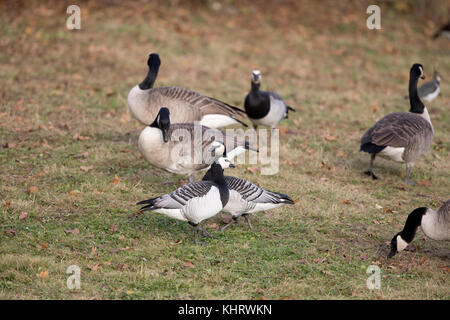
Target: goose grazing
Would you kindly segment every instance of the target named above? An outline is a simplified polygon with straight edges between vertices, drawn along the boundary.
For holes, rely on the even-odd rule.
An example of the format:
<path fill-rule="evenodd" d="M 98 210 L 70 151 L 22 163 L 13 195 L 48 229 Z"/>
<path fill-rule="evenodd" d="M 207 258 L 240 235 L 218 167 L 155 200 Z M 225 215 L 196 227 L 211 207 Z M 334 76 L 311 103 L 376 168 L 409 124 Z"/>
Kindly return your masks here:
<path fill-rule="evenodd" d="M 171 218 L 187 222 L 194 227 L 194 241 L 198 244 L 198 233 L 200 230 L 205 237 L 213 238 L 200 224 L 203 220 L 213 217 L 225 207 L 229 200 L 229 192 L 223 174 L 223 170 L 221 166 L 215 162 L 211 166 L 211 179 L 208 181 L 201 181 L 187 184 L 168 194 L 142 201 L 137 203 L 137 205 L 146 205 L 140 209 L 141 212 L 150 211 L 161 213 Z"/>
<path fill-rule="evenodd" d="M 228 159 L 231 159 L 247 150 L 253 150 L 257 152 L 258 150 L 250 147 L 248 142 L 241 140 L 236 137 L 227 136 L 222 131 L 191 123 L 171 124 L 171 114 L 168 108 L 161 108 L 153 122 L 142 131 L 138 140 L 138 146 L 141 153 L 148 162 L 157 167 L 176 174 L 189 176 L 189 182 L 193 182 L 195 173 L 208 168 L 214 160 L 211 154 L 214 150 L 215 155 L 222 155 Z"/>
<path fill-rule="evenodd" d="M 423 84 L 423 85 L 418 88 L 418 97 L 428 102 L 432 101 L 439 95 L 440 91 L 440 85 L 441 77 L 439 73 L 435 70 L 434 75 L 432 80 Z M 405 99 L 409 98 L 405 95 Z"/>
<path fill-rule="evenodd" d="M 288 196 L 284 194 L 263 189 L 252 183 L 246 180 L 231 176 L 225 176 L 225 180 L 230 193 L 229 200 L 225 207 L 224 206 L 223 211 L 232 214 L 232 220 L 220 230 L 222 231 L 238 221 L 237 220 L 241 215 L 245 218 L 250 229 L 253 229 L 252 225 L 250 221 L 249 214 L 272 209 L 277 208 L 285 204 L 294 204 L 293 200 Z M 213 177 L 213 172 L 210 168 L 203 178 L 203 181 L 212 181 Z"/>
<path fill-rule="evenodd" d="M 161 106 L 165 106 L 173 113 L 173 123 L 192 123 L 197 120 L 202 125 L 212 128 L 218 128 L 239 123 L 248 126 L 235 117 L 244 116 L 244 112 L 238 108 L 218 100 L 184 88 L 176 87 L 163 87 L 153 88 L 161 62 L 158 54 L 152 53 L 149 57 L 147 62 L 149 69 L 147 76 L 142 82 L 131 89 L 128 95 L 127 102 L 130 110 L 132 114 L 137 120 L 146 125 L 150 124 L 156 116 Z"/>
<path fill-rule="evenodd" d="M 261 80 L 262 76 L 260 70 L 253 70 L 251 76 L 251 90 L 246 96 L 244 104 L 245 111 L 248 117 L 252 122 L 256 131 L 258 125 L 262 125 L 270 127 L 273 129 L 276 128 L 281 120 L 288 117 L 288 110 L 296 112 L 294 109 L 286 105 L 280 95 L 274 92 L 262 91 L 260 88 Z"/>
<path fill-rule="evenodd" d="M 405 249 L 409 243 L 413 241 L 417 228 L 420 226 L 425 235 L 434 240 L 450 240 L 450 200 L 448 200 L 436 211 L 426 207 L 417 208 L 409 214 L 404 227 L 402 231 L 396 234 L 391 241 L 390 246 L 391 249 L 388 255 L 388 259 L 392 257 L 397 253 Z"/>
<path fill-rule="evenodd" d="M 450 39 L 450 22 L 447 23 L 447 24 L 443 26 L 433 35 L 433 39 L 435 39 L 439 37 L 440 36 L 447 37 L 445 38 Z"/>
<path fill-rule="evenodd" d="M 360 150 L 369 153 L 371 156 L 370 167 L 365 173 L 374 179 L 378 179 L 373 170 L 373 163 L 377 155 L 397 162 L 406 163 L 406 177 L 405 182 L 409 184 L 415 184 L 409 180 L 411 170 L 416 160 L 425 152 L 430 148 L 433 138 L 433 127 L 427 109 L 418 97 L 417 88 L 417 84 L 419 77 L 424 78 L 423 67 L 419 64 L 414 64 L 410 71 L 409 91 L 410 103 L 410 108 L 409 112 L 397 112 L 386 115 L 364 134 L 361 140 Z"/>

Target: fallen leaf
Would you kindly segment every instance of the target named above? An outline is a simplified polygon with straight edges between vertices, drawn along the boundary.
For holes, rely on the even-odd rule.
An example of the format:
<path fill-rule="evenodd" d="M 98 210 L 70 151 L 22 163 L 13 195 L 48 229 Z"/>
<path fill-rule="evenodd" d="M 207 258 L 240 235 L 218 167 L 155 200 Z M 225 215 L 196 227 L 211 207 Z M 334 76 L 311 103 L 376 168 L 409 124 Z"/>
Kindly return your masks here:
<path fill-rule="evenodd" d="M 111 182 L 111 184 L 118 184 L 119 183 L 119 179 L 117 175 L 116 174 L 114 178 Z"/>
<path fill-rule="evenodd" d="M 384 210 L 385 213 L 393 213 L 393 211 L 389 208 L 385 207 Z"/>
<path fill-rule="evenodd" d="M 111 226 L 109 230 L 112 232 L 116 232 L 118 230 L 117 226 Z"/>
<path fill-rule="evenodd" d="M 375 205 L 376 209 L 383 209 L 383 207 L 377 204 Z"/>
<path fill-rule="evenodd" d="M 49 276 L 49 271 L 47 270 L 40 272 L 39 277 L 42 279 L 47 279 Z"/>
<path fill-rule="evenodd" d="M 429 187 L 430 185 L 430 181 L 428 180 L 421 180 L 423 181 L 418 181 L 418 185 L 425 186 L 425 187 Z"/>
<path fill-rule="evenodd" d="M 91 166 L 80 166 L 80 168 L 82 171 L 87 172 L 93 170 L 94 166 L 93 168 L 93 165 L 89 165 Z"/>
<path fill-rule="evenodd" d="M 90 269 L 92 271 L 96 271 L 98 269 L 99 265 L 100 264 L 87 264 L 88 269 Z"/>
<path fill-rule="evenodd" d="M 3 208 L 6 209 L 10 206 L 11 202 L 10 200 L 6 200 L 4 204 L 3 203 Z"/>
<path fill-rule="evenodd" d="M 261 168 L 257 167 L 247 167 L 247 171 L 248 170 L 252 173 L 254 174 L 261 171 Z"/>
<path fill-rule="evenodd" d="M 23 220 L 27 218 L 28 216 L 28 212 L 21 212 L 19 216 L 19 220 Z"/>
<path fill-rule="evenodd" d="M 349 199 L 344 199 L 343 202 L 345 204 L 350 204 L 351 203 Z"/>
<path fill-rule="evenodd" d="M 337 156 L 340 157 L 344 157 L 345 155 L 344 151 L 343 150 L 339 150 L 337 153 Z"/>
<path fill-rule="evenodd" d="M 450 273 L 450 267 L 446 266 L 445 266 L 441 269 L 446 273 Z"/>
<path fill-rule="evenodd" d="M 95 245 L 93 248 L 92 246 L 91 252 L 91 256 L 94 256 L 96 252 L 97 247 L 96 249 Z"/>
<path fill-rule="evenodd" d="M 37 192 L 38 190 L 39 189 L 35 186 L 31 186 L 29 189 L 29 193 L 32 193 L 33 194 Z"/>
<path fill-rule="evenodd" d="M 428 259 L 426 257 L 422 257 L 419 263 L 419 265 L 423 265 L 423 263 Z"/>
<path fill-rule="evenodd" d="M 325 138 L 326 140 L 331 141 L 335 141 L 337 138 L 333 136 L 329 135 L 326 135 Z"/>
<path fill-rule="evenodd" d="M 18 231 L 14 230 L 10 229 L 12 230 L 5 230 L 5 232 L 6 236 L 11 237 L 15 236 L 17 233 L 17 232 Z"/>
<path fill-rule="evenodd" d="M 184 263 L 184 267 L 190 268 L 194 267 L 194 265 L 191 261 L 187 261 Z"/>
<path fill-rule="evenodd" d="M 232 216 L 230 215 L 226 215 L 222 216 L 222 221 L 226 224 L 230 223 L 232 219 Z"/>
<path fill-rule="evenodd" d="M 81 231 L 77 228 L 73 228 L 75 229 L 69 229 L 65 230 L 66 233 L 75 234 L 79 234 L 80 232 Z"/>
<path fill-rule="evenodd" d="M 75 196 L 77 195 L 78 191 L 76 190 L 71 190 L 69 193 L 70 195 Z"/>

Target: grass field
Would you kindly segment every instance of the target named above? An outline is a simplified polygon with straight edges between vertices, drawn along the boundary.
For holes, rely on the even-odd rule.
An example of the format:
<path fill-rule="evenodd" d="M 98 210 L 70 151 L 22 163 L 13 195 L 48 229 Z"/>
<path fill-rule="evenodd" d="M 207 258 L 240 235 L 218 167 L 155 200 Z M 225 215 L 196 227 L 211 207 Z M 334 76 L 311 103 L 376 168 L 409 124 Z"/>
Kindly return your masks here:
<path fill-rule="evenodd" d="M 418 230 L 414 252 L 404 252 L 386 261 L 387 243 L 401 229 L 409 211 L 421 205 L 436 208 L 450 197 L 450 41 L 429 39 L 438 23 L 418 17 L 405 6 L 382 6 L 382 30 L 367 30 L 364 2 L 355 1 L 335 7 L 322 2 L 310 3 L 303 1 L 296 5 L 228 5 L 218 9 L 195 5 L 191 7 L 138 3 L 122 7 L 81 1 L 81 30 L 70 31 L 65 28 L 66 6 L 33 3 L 32 7 L 1 10 L 0 29 L 0 143 L 0 299 L 436 299 L 449 299 L 450 244 L 429 240 Z M 190 88 L 242 107 L 250 83 L 250 70 L 261 69 L 263 76 L 262 89 L 275 90 L 297 111 L 280 125 L 280 172 L 273 176 L 263 176 L 244 164 L 225 173 L 250 180 L 265 188 L 290 194 L 297 204 L 253 216 L 254 233 L 249 231 L 244 221 L 222 233 L 218 232 L 225 215 L 220 214 L 204 223 L 215 238 L 204 245 L 194 245 L 191 226 L 157 214 L 137 214 L 135 202 L 173 190 L 187 179 L 149 166 L 137 150 L 137 139 L 142 126 L 130 116 L 126 104 L 127 91 L 145 77 L 147 55 L 157 51 L 163 60 L 156 86 L 176 85 Z M 419 183 L 415 186 L 404 185 L 405 166 L 378 159 L 375 166 L 382 179 L 373 181 L 363 174 L 369 163 L 369 155 L 358 152 L 360 137 L 375 121 L 391 111 L 408 111 L 407 90 L 410 65 L 416 62 L 423 63 L 428 80 L 436 67 L 442 74 L 441 96 L 428 105 L 435 131 L 432 148 L 414 167 L 411 178 Z M 381 269 L 381 290 L 366 289 L 367 266 L 378 265 Z M 69 265 L 81 267 L 81 290 L 69 290 L 66 285 Z"/>

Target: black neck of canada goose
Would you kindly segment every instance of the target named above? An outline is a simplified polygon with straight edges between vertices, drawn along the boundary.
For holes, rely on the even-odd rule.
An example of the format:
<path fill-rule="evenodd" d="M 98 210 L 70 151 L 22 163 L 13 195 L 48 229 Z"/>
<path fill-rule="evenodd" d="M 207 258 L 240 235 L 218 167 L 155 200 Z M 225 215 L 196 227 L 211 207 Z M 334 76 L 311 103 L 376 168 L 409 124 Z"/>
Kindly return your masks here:
<path fill-rule="evenodd" d="M 424 105 L 420 99 L 418 95 L 418 93 L 417 86 L 419 77 L 423 77 L 423 68 L 422 66 L 418 64 L 414 64 L 410 72 L 409 88 L 410 108 L 409 112 L 422 114 L 424 111 L 425 106 Z"/>
<path fill-rule="evenodd" d="M 409 214 L 404 227 L 400 234 L 403 240 L 404 239 L 408 243 L 412 242 L 418 227 L 421 225 L 422 218 L 425 213 L 426 213 L 427 209 L 426 207 L 421 207 L 414 210 Z"/>
<path fill-rule="evenodd" d="M 146 90 L 152 88 L 154 84 L 157 77 L 160 65 L 161 64 L 160 59 L 158 54 L 154 53 L 153 53 L 149 55 L 148 62 L 147 62 L 149 69 L 148 73 L 145 79 L 139 84 L 139 88 L 142 90 Z"/>

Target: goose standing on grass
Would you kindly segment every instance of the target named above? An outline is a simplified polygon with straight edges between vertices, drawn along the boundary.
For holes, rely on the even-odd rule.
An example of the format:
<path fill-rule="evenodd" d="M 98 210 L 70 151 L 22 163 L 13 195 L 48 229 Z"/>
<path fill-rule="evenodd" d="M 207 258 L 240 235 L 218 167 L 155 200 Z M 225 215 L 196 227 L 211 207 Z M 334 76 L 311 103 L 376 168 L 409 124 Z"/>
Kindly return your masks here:
<path fill-rule="evenodd" d="M 252 122 L 256 131 L 258 125 L 262 125 L 270 127 L 273 129 L 276 128 L 281 120 L 288 117 L 288 110 L 296 112 L 294 109 L 286 105 L 280 95 L 274 92 L 262 91 L 260 88 L 261 80 L 262 76 L 260 70 L 253 70 L 251 77 L 251 90 L 246 96 L 244 104 L 245 111 L 248 117 Z"/>
<path fill-rule="evenodd" d="M 138 147 L 141 153 L 148 162 L 157 167 L 176 174 L 189 176 L 189 182 L 193 182 L 195 173 L 208 168 L 214 160 L 212 152 L 217 156 L 222 155 L 228 159 L 232 159 L 236 156 L 248 150 L 259 151 L 251 147 L 247 141 L 241 140 L 235 137 L 225 135 L 222 131 L 191 123 L 171 124 L 171 114 L 168 108 L 161 108 L 153 122 L 142 131 L 138 140 Z"/>
<path fill-rule="evenodd" d="M 152 53 L 149 57 L 147 62 L 149 69 L 147 76 L 142 82 L 131 89 L 128 95 L 127 102 L 130 110 L 132 114 L 137 120 L 146 125 L 150 124 L 156 116 L 161 106 L 166 106 L 172 113 L 172 121 L 175 123 L 192 123 L 197 120 L 202 125 L 212 128 L 217 128 L 240 123 L 247 127 L 247 125 L 235 117 L 244 116 L 244 112 L 238 108 L 218 100 L 184 88 L 176 87 L 163 87 L 153 88 L 161 62 L 158 54 Z"/>
<path fill-rule="evenodd" d="M 371 156 L 370 167 L 365 173 L 374 179 L 378 179 L 373 170 L 373 163 L 377 155 L 397 162 L 406 163 L 406 177 L 405 182 L 409 184 L 415 184 L 409 180 L 410 173 L 415 161 L 425 152 L 430 148 L 433 138 L 433 127 L 427 109 L 418 96 L 417 89 L 417 84 L 419 77 L 424 78 L 423 68 L 421 64 L 414 64 L 410 71 L 409 91 L 410 103 L 410 108 L 409 112 L 397 112 L 386 115 L 364 134 L 361 140 L 360 151 L 368 152 Z"/>
<path fill-rule="evenodd" d="M 390 245 L 391 249 L 388 255 L 388 259 L 392 257 L 397 253 L 405 249 L 409 243 L 413 241 L 417 228 L 420 226 L 425 235 L 434 240 L 450 240 L 450 200 L 448 200 L 436 211 L 426 207 L 421 207 L 414 210 L 410 213 L 407 219 L 403 230 L 395 235 L 391 241 Z"/>
<path fill-rule="evenodd" d="M 250 229 L 254 230 L 249 217 L 249 214 L 272 209 L 277 208 L 285 204 L 294 204 L 293 200 L 288 196 L 284 194 L 263 189 L 252 183 L 246 180 L 231 176 L 225 176 L 225 180 L 230 193 L 229 200 L 225 207 L 224 206 L 223 211 L 231 214 L 233 219 L 220 230 L 222 231 L 238 221 L 237 220 L 241 215 L 245 218 Z M 213 177 L 212 167 L 203 177 L 203 181 L 212 181 Z"/>
<path fill-rule="evenodd" d="M 137 203 L 137 205 L 146 205 L 140 209 L 141 212 L 150 211 L 161 213 L 171 218 L 187 222 L 194 227 L 194 241 L 198 244 L 198 233 L 200 230 L 205 237 L 213 238 L 200 224 L 203 220 L 213 217 L 225 207 L 229 200 L 229 192 L 223 174 L 222 166 L 214 162 L 211 167 L 211 181 L 201 181 L 187 184 L 168 194 L 142 201 Z"/>
<path fill-rule="evenodd" d="M 433 36 L 433 39 L 435 39 L 439 37 L 439 36 L 443 36 L 447 38 L 448 39 L 450 39 L 450 20 L 446 25 L 442 26 Z"/>
<path fill-rule="evenodd" d="M 431 81 L 427 82 L 418 88 L 418 97 L 428 102 L 432 101 L 439 95 L 440 91 L 440 86 L 441 76 L 435 69 L 433 78 Z M 405 95 L 405 99 L 409 98 Z"/>

